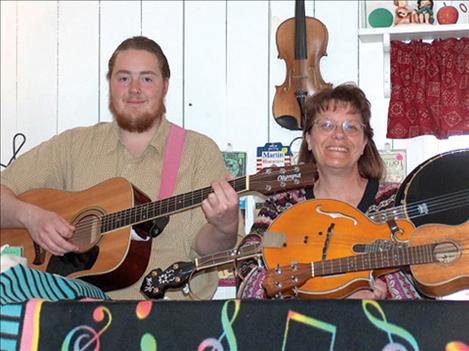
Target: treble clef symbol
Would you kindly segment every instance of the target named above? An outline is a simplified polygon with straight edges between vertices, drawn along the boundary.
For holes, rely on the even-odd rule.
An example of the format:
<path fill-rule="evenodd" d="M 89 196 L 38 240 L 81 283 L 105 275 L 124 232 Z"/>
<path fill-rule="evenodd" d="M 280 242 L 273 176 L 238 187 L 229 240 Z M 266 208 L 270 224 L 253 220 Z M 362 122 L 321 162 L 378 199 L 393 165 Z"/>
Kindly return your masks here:
<path fill-rule="evenodd" d="M 383 351 L 407 351 L 407 349 L 401 344 L 394 341 L 392 335 L 396 335 L 402 338 L 408 342 L 412 346 L 414 351 L 419 351 L 419 347 L 417 342 L 413 336 L 408 331 L 403 328 L 388 322 L 386 318 L 385 314 L 381 307 L 376 301 L 372 300 L 362 300 L 362 308 L 366 316 L 370 322 L 378 328 L 384 331 L 388 334 L 389 343 L 384 347 Z M 371 305 L 377 310 L 381 317 L 381 319 L 377 318 L 370 312 L 366 308 Z"/>
<path fill-rule="evenodd" d="M 240 309 L 240 300 L 227 300 L 224 304 L 222 310 L 222 315 L 221 320 L 223 328 L 223 332 L 218 339 L 214 338 L 208 338 L 202 341 L 198 348 L 198 351 L 202 351 L 209 348 L 213 351 L 224 351 L 223 345 L 221 341 L 225 336 L 229 346 L 229 350 L 233 351 L 237 351 L 237 343 L 232 326 L 237 316 Z M 228 307 L 230 302 L 234 303 L 234 311 L 230 320 L 228 314 Z"/>
<path fill-rule="evenodd" d="M 91 327 L 84 325 L 79 326 L 72 329 L 67 335 L 64 340 L 62 344 L 61 350 L 80 350 L 80 351 L 88 349 L 91 345 L 96 344 L 93 350 L 100 350 L 100 337 L 104 332 L 110 325 L 112 321 L 112 316 L 110 312 L 106 307 L 101 306 L 96 308 L 93 312 L 93 319 L 97 322 L 102 322 L 107 315 L 109 319 L 106 323 L 101 330 L 97 331 Z"/>

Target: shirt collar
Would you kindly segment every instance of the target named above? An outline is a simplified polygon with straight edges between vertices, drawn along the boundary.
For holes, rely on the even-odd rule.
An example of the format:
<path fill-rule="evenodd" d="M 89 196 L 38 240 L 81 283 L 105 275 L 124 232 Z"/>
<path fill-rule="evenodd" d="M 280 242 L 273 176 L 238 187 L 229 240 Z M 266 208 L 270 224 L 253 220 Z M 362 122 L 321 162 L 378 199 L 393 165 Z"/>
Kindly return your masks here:
<path fill-rule="evenodd" d="M 150 142 L 149 146 L 152 146 L 158 153 L 162 154 L 166 143 L 166 139 L 169 132 L 170 126 L 170 122 L 167 120 L 165 114 L 161 118 L 161 122 L 159 127 L 155 134 Z M 111 123 L 111 127 L 105 146 L 106 152 L 109 153 L 113 152 L 118 146 L 120 144 L 120 136 L 119 127 L 116 121 L 114 119 Z"/>

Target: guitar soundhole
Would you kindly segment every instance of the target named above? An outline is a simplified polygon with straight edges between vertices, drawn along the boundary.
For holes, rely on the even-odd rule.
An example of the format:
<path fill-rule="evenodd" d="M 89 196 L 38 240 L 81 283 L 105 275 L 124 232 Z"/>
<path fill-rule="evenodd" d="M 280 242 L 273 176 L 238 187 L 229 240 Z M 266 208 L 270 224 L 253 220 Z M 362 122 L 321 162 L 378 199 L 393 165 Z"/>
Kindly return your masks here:
<path fill-rule="evenodd" d="M 81 253 L 85 252 L 89 250 L 97 244 L 101 237 L 101 218 L 106 213 L 101 209 L 96 208 L 92 209 L 88 209 L 81 212 L 72 220 L 72 223 L 75 227 L 75 231 L 73 236 L 71 242 L 79 247 Z"/>
<path fill-rule="evenodd" d="M 456 260 L 459 256 L 460 250 L 459 252 L 458 248 L 455 243 L 451 242 L 444 242 L 436 245 L 434 249 L 434 254 L 437 261 L 438 262 L 446 264 L 449 264 Z"/>

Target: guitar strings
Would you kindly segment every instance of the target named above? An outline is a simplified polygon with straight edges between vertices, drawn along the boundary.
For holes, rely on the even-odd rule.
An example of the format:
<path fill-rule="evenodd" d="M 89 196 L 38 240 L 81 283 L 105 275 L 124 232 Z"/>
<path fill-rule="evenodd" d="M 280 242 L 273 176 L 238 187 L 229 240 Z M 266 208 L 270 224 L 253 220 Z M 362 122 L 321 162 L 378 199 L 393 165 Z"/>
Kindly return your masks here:
<path fill-rule="evenodd" d="M 211 187 L 207 187 L 185 194 L 177 195 L 163 200 L 142 204 L 130 209 L 124 210 L 109 214 L 84 219 L 76 225 L 74 235 L 88 237 L 89 232 L 94 232 L 103 234 L 111 230 L 130 225 L 132 218 L 136 221 L 134 223 L 147 221 L 147 218 L 157 218 L 165 206 L 168 211 L 164 214 L 170 214 L 169 209 L 175 208 L 182 203 L 187 207 L 186 203 L 189 197 L 192 205 L 199 203 L 205 199 L 213 191 Z M 374 215 L 383 216 L 387 218 L 403 218 L 407 212 L 408 218 L 415 218 L 427 215 L 430 213 L 437 213 L 461 207 L 469 203 L 469 190 L 461 190 L 452 193 L 433 197 L 428 199 L 384 210 Z M 246 189 L 246 177 L 241 177 L 229 182 L 236 188 Z M 273 176 L 261 174 L 262 175 L 255 175 L 256 178 L 270 178 Z M 158 208 L 158 213 L 148 214 L 150 211 L 155 212 Z M 140 213 L 140 221 L 135 220 Z M 147 214 L 146 218 L 141 214 Z M 426 207 L 427 213 L 422 206 Z"/>
<path fill-rule="evenodd" d="M 171 214 L 177 212 L 178 208 L 189 208 L 198 204 L 208 197 L 213 191 L 212 187 L 208 186 L 185 194 L 180 194 L 163 200 L 141 204 L 133 208 L 122 210 L 117 212 L 83 220 L 76 225 L 74 235 L 80 236 L 84 234 L 86 238 L 91 231 L 95 231 L 103 234 L 112 230 L 128 225 L 141 223 L 161 216 L 163 208 L 166 208 L 165 214 Z M 249 176 L 244 176 L 228 181 L 236 191 L 240 192 L 248 190 L 246 186 L 248 178 L 251 184 L 258 182 L 263 184 L 266 183 L 266 179 L 270 184 L 276 175 L 281 175 L 288 174 L 290 170 L 301 171 L 304 177 L 311 173 L 311 169 L 305 165 L 301 166 L 292 166 L 276 169 L 268 173 L 264 172 L 259 173 Z M 136 220 L 138 215 L 140 220 Z"/>

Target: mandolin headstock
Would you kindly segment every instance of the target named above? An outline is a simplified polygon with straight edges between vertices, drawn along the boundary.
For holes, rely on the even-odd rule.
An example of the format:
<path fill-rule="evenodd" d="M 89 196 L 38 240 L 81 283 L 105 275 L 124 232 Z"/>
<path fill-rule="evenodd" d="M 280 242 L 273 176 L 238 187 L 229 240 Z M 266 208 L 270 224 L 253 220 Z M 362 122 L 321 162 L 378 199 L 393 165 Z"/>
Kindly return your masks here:
<path fill-rule="evenodd" d="M 311 264 L 293 264 L 289 266 L 276 267 L 275 269 L 269 269 L 262 284 L 267 296 L 272 297 L 282 296 L 284 294 L 302 286 L 306 281 L 312 277 Z"/>
<path fill-rule="evenodd" d="M 195 268 L 194 262 L 175 262 L 164 271 L 158 268 L 151 271 L 143 280 L 140 290 L 144 295 L 151 299 L 162 299 L 167 289 L 180 287 L 187 283 Z"/>

